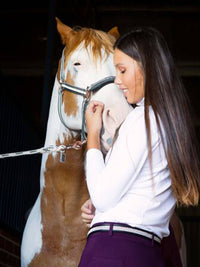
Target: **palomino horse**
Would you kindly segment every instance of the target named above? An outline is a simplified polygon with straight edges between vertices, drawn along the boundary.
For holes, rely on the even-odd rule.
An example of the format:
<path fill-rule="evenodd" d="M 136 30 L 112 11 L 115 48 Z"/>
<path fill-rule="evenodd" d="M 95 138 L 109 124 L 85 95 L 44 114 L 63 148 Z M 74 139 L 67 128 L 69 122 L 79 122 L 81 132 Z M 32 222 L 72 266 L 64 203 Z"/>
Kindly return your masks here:
<path fill-rule="evenodd" d="M 74 267 L 78 266 L 79 261 L 86 239 L 87 228 L 81 219 L 81 206 L 88 197 L 88 194 L 84 177 L 84 159 L 85 145 L 79 143 L 78 149 L 70 149 L 65 151 L 66 161 L 60 160 L 61 153 L 44 154 L 42 158 L 40 184 L 40 193 L 31 211 L 24 230 L 21 249 L 21 266 L 49 266 L 57 267 L 61 266 Z M 68 91 L 60 93 L 60 80 L 66 82 L 71 89 L 76 90 L 77 87 L 86 88 L 97 81 L 101 80 L 106 77 L 115 75 L 112 56 L 112 47 L 115 40 L 118 36 L 117 28 L 113 28 L 107 33 L 101 31 L 85 28 L 73 29 L 65 25 L 57 18 L 57 28 L 65 48 L 61 59 L 59 65 L 53 89 L 46 135 L 45 146 L 54 145 L 63 145 L 67 146 L 80 140 L 80 133 L 84 126 L 82 122 L 84 120 L 83 113 L 83 96 Z M 105 106 L 103 116 L 104 131 L 102 133 L 102 147 L 106 153 L 109 148 L 116 129 L 128 114 L 132 108 L 127 103 L 119 88 L 112 83 L 105 86 L 100 90 L 92 95 L 90 99 L 95 99 L 104 102 Z"/>

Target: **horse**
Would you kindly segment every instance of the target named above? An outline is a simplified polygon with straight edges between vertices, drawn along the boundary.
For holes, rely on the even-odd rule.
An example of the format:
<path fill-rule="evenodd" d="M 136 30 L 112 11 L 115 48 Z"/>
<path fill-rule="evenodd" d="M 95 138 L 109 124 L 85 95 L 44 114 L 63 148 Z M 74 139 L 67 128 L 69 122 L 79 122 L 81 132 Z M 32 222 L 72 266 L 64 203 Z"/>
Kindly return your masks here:
<path fill-rule="evenodd" d="M 81 206 L 89 197 L 85 180 L 84 167 L 84 158 L 86 146 L 84 140 L 87 129 L 84 124 L 84 110 L 88 101 L 92 99 L 98 100 L 104 102 L 103 123 L 104 126 L 101 135 L 101 145 L 105 155 L 111 145 L 115 131 L 120 125 L 132 108 L 127 102 L 119 88 L 113 82 L 113 75 L 115 75 L 115 70 L 113 64 L 113 43 L 119 35 L 117 27 L 112 28 L 110 31 L 106 32 L 94 29 L 77 27 L 73 28 L 66 25 L 56 18 L 57 24 L 57 29 L 64 46 L 62 56 L 59 62 L 52 93 L 47 126 L 45 142 L 45 146 L 57 145 L 57 147 L 64 146 L 66 149 L 47 154 L 43 154 L 41 163 L 40 180 L 40 192 L 27 220 L 23 234 L 21 248 L 21 267 L 28 267 L 52 266 L 63 267 L 61 266 L 73 267 L 78 266 L 81 255 L 86 242 L 86 238 L 88 229 L 81 219 Z M 95 88 L 94 92 L 90 91 L 89 88 Z M 97 90 L 100 86 L 105 86 L 99 90 Z M 77 95 L 73 91 L 78 91 Z"/>

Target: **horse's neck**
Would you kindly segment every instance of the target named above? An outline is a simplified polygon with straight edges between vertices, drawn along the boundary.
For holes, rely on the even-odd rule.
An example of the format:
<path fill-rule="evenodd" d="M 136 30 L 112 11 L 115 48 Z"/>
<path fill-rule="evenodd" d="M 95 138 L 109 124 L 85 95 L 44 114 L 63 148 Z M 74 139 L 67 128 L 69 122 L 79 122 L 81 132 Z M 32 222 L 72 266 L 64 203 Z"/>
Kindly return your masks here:
<path fill-rule="evenodd" d="M 84 201 L 88 198 L 88 194 L 84 176 L 84 160 L 85 144 L 79 151 L 72 149 L 66 151 L 66 158 L 65 162 L 60 162 L 59 157 L 61 153 L 44 154 L 42 159 L 41 174 L 41 187 L 42 191 L 41 200 L 41 209 L 43 225 L 45 225 L 45 221 L 49 222 L 50 221 L 54 222 L 56 219 L 56 225 L 59 225 L 59 229 L 65 229 L 65 223 L 72 223 L 72 218 L 80 219 L 80 207 Z M 61 123 L 58 114 L 57 109 L 58 95 L 57 97 L 58 84 L 56 80 L 53 90 L 47 129 L 46 144 L 57 144 L 63 143 L 66 145 L 73 142 L 72 138 Z M 44 231 L 48 231 L 51 235 L 55 234 L 54 224 L 45 226 L 44 227 Z M 45 204 L 48 199 L 48 205 Z M 70 218 L 69 214 L 73 215 Z"/>
<path fill-rule="evenodd" d="M 46 134 L 45 143 L 45 147 L 52 145 L 54 146 L 58 144 L 63 144 L 65 140 L 66 141 L 70 134 L 69 130 L 64 127 L 60 120 L 58 113 L 58 96 L 59 84 L 57 78 L 55 78 L 54 86 L 53 88 L 50 106 Z M 41 189 L 43 188 L 44 184 L 44 173 L 46 170 L 46 165 L 48 158 L 49 154 L 45 153 L 42 157 L 41 167 L 40 176 L 40 185 Z M 57 154 L 53 153 L 53 157 L 57 156 L 55 155 Z"/>

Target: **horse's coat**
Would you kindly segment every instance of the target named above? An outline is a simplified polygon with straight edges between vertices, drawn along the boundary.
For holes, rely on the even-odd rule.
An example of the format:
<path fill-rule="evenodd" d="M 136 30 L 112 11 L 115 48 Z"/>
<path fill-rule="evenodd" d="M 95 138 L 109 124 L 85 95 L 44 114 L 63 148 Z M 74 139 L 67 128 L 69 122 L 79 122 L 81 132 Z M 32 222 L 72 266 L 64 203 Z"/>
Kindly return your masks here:
<path fill-rule="evenodd" d="M 44 154 L 42 158 L 41 168 L 40 183 L 41 191 L 27 221 L 24 231 L 21 249 L 21 266 L 37 266 L 60 267 L 58 266 L 77 267 L 86 239 L 86 233 L 88 229 L 81 219 L 81 205 L 89 198 L 84 176 L 84 161 L 85 145 L 79 150 L 66 150 L 66 160 L 63 164 L 59 160 L 60 153 L 52 153 L 48 155 Z M 95 82 L 105 77 L 115 75 L 115 70 L 113 65 L 112 50 L 113 42 L 118 35 L 117 28 L 114 28 L 108 33 L 86 28 L 75 30 L 65 25 L 57 18 L 57 28 L 65 47 L 64 55 L 65 55 L 64 73 L 60 73 L 61 69 L 61 62 L 59 64 L 52 95 L 46 135 L 45 146 L 50 145 L 71 144 L 80 139 L 80 132 L 82 124 L 82 105 L 83 97 L 74 94 L 70 92 L 64 92 L 62 102 L 62 114 L 68 129 L 61 122 L 58 115 L 58 95 L 60 74 L 62 74 L 66 82 L 72 85 L 85 88 Z M 105 153 L 110 146 L 115 130 L 121 123 L 132 108 L 127 103 L 121 91 L 113 84 L 109 84 L 92 96 L 92 98 L 104 102 L 105 108 L 103 116 L 104 124 L 105 128 L 102 137 L 102 147 Z"/>

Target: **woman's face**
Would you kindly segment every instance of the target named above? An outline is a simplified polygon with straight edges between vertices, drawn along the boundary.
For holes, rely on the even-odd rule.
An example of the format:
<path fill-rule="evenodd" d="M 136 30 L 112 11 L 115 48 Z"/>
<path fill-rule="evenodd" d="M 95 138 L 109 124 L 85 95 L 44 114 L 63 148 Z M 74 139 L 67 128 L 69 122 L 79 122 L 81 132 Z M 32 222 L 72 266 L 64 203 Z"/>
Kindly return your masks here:
<path fill-rule="evenodd" d="M 144 96 L 144 76 L 141 68 L 137 62 L 132 58 L 124 53 L 120 50 L 119 49 L 115 49 L 114 54 L 114 63 L 116 70 L 116 75 L 115 82 L 120 88 L 123 92 L 129 104 L 135 104 L 139 102 Z"/>

